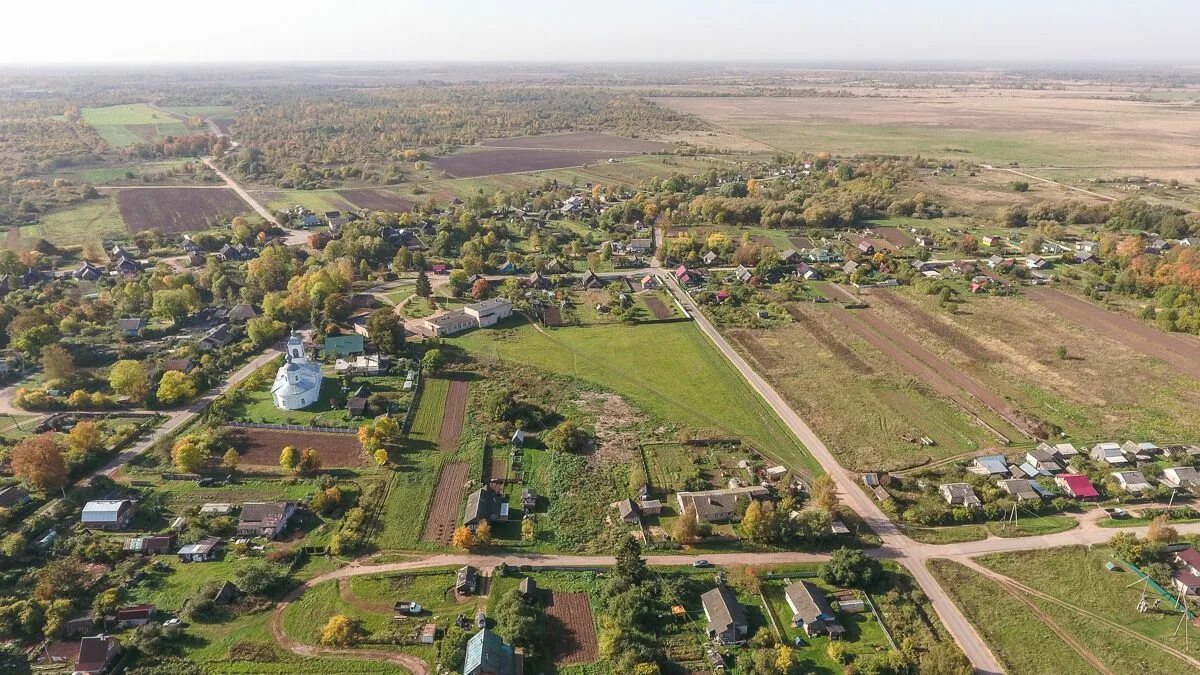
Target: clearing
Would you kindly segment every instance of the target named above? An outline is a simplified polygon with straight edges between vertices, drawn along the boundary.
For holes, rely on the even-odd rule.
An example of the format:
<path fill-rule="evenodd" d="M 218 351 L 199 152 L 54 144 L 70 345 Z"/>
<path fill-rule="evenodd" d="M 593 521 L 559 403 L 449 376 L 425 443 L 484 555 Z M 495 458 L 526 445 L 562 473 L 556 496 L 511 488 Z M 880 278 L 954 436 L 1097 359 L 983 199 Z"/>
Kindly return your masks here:
<path fill-rule="evenodd" d="M 562 665 L 581 663 L 590 663 L 600 658 L 593 614 L 587 593 L 551 591 L 545 612 L 545 630 L 551 638 L 550 650 L 555 664 Z"/>
<path fill-rule="evenodd" d="M 144 103 L 138 103 L 98 108 L 83 108 L 80 112 L 84 121 L 95 128 L 98 134 L 112 147 L 119 148 L 153 141 L 166 136 L 185 136 L 191 133 L 179 120 L 164 112 L 156 111 Z"/>
<path fill-rule="evenodd" d="M 220 224 L 234 217 L 248 214 L 248 206 L 231 189 L 194 189 L 182 188 L 136 188 L 120 190 L 117 194 L 121 217 L 131 233 L 147 230 L 156 230 L 164 234 L 170 234 L 203 230 Z"/>
<path fill-rule="evenodd" d="M 314 448 L 318 451 L 323 467 L 357 467 L 366 464 L 362 447 L 355 434 L 346 434 L 237 427 L 233 431 L 240 454 L 240 463 L 249 466 L 278 466 L 280 454 L 283 447 L 292 446 L 299 450 Z"/>
<path fill-rule="evenodd" d="M 469 473 L 469 465 L 465 462 L 453 462 L 442 466 L 433 495 L 433 500 L 428 510 L 422 539 L 429 542 L 435 542 L 448 545 L 457 526 L 465 486 Z"/>
<path fill-rule="evenodd" d="M 361 189 L 354 190 L 342 190 L 338 192 L 340 196 L 361 208 L 376 211 L 401 212 L 410 212 L 415 205 L 413 201 L 377 190 Z"/>

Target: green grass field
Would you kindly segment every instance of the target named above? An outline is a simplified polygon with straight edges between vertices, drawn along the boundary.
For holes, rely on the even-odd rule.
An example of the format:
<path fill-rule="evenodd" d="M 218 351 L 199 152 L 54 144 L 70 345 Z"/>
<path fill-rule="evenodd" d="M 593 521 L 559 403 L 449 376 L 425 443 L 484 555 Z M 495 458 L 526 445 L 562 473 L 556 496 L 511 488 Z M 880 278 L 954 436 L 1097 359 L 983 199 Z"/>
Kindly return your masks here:
<path fill-rule="evenodd" d="M 31 246 L 38 237 L 60 246 L 78 246 L 90 241 L 102 241 L 106 239 L 123 239 L 129 237 L 129 232 L 121 217 L 115 200 L 110 195 L 85 202 L 76 207 L 54 212 L 45 216 L 35 225 L 19 228 L 19 235 L 22 246 Z"/>
<path fill-rule="evenodd" d="M 281 410 L 275 406 L 270 390 L 270 380 L 263 388 L 247 391 L 248 400 L 235 410 L 235 418 L 241 421 L 280 424 L 294 424 L 333 427 L 356 428 L 360 425 L 361 420 L 348 417 L 344 408 L 333 408 L 330 404 L 330 397 L 340 393 L 341 383 L 339 378 L 326 374 L 323 381 L 319 399 L 308 407 L 298 410 Z"/>
<path fill-rule="evenodd" d="M 821 472 L 817 464 L 741 377 L 692 323 L 599 326 L 555 329 L 547 335 L 523 320 L 511 320 L 500 329 L 473 331 L 449 341 L 484 359 L 493 357 L 532 365 L 557 373 L 573 376 L 623 395 L 641 409 L 663 421 L 675 421 L 720 437 L 740 438 L 782 462 L 815 475 Z"/>
<path fill-rule="evenodd" d="M 255 198 L 261 201 L 269 210 L 274 211 L 291 208 L 296 205 L 300 205 L 318 214 L 322 214 L 328 211 L 345 211 L 353 209 L 352 205 L 341 197 L 336 190 L 268 190 L 254 192 Z"/>
<path fill-rule="evenodd" d="M 418 408 L 412 422 L 408 438 L 410 444 L 419 449 L 431 446 L 436 446 L 442 425 L 445 404 L 449 388 L 450 380 L 439 378 L 426 378 L 422 385 L 422 390 Z"/>
<path fill-rule="evenodd" d="M 190 132 L 182 123 L 165 113 L 156 111 L 143 103 L 136 103 L 99 108 L 85 108 L 80 111 L 85 122 L 94 127 L 102 138 L 112 147 L 125 147 L 169 135 L 186 135 Z M 153 127 L 152 134 L 149 127 Z"/>
<path fill-rule="evenodd" d="M 164 109 L 176 113 L 190 116 L 213 117 L 228 117 L 234 115 L 234 107 L 225 105 L 197 105 L 193 106 L 178 106 L 168 107 L 164 106 Z"/>

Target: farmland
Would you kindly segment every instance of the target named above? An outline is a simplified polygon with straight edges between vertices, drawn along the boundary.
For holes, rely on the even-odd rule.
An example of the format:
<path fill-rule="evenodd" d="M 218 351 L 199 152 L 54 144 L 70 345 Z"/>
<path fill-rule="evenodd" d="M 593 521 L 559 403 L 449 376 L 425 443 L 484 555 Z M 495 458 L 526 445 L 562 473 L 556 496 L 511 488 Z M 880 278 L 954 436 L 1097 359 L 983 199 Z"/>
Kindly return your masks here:
<path fill-rule="evenodd" d="M 528 364 L 557 373 L 577 377 L 616 392 L 659 419 L 685 424 L 702 434 L 739 438 L 785 462 L 813 473 L 820 472 L 815 463 L 775 416 L 691 323 L 660 323 L 635 326 L 609 325 L 557 329 L 547 334 L 528 323 L 513 320 L 498 329 L 472 332 L 449 340 L 482 359 L 498 358 Z M 681 367 L 688 374 L 685 387 L 678 376 Z"/>
<path fill-rule="evenodd" d="M 516 148 L 496 148 L 492 149 L 474 149 L 432 159 L 431 163 L 452 178 L 467 178 L 500 174 L 537 171 L 590 164 L 609 158 L 613 153 L 590 150 L 559 150 Z"/>
<path fill-rule="evenodd" d="M 238 428 L 233 432 L 240 454 L 240 463 L 247 466 L 278 466 L 281 448 L 291 446 L 299 450 L 312 447 L 318 450 L 324 467 L 355 467 L 365 464 L 365 457 L 357 437 L 352 434 L 342 434 L 277 430 L 257 428 Z"/>
<path fill-rule="evenodd" d="M 481 143 L 485 147 L 494 147 L 557 150 L 576 150 L 618 153 L 643 153 L 668 151 L 671 146 L 665 143 L 640 139 L 626 138 L 608 134 L 575 132 L 571 133 L 505 138 Z"/>
<path fill-rule="evenodd" d="M 887 90 L 883 96 L 798 98 L 704 97 L 657 98 L 658 103 L 695 116 L 781 151 L 920 155 L 974 160 L 978 162 L 1119 167 L 1138 163 L 1149 166 L 1185 164 L 1200 151 L 1200 121 L 1179 115 L 1186 103 L 1149 103 L 1101 98 L 1089 92 L 1024 92 L 1018 95 L 988 96 L 986 90 L 966 92 Z M 1179 144 L 1176 135 L 1182 133 L 1192 140 Z"/>
<path fill-rule="evenodd" d="M 451 380 L 447 393 L 441 428 L 438 437 L 438 446 L 443 450 L 453 450 L 457 448 L 461 437 L 464 418 L 466 411 L 466 405 L 468 389 L 468 382 L 461 380 Z"/>
<path fill-rule="evenodd" d="M 132 188 L 119 191 L 117 196 L 121 217 L 130 231 L 157 230 L 165 234 L 172 234 L 206 229 L 220 222 L 247 213 L 249 208 L 231 189 L 159 188 Z"/>
<path fill-rule="evenodd" d="M 81 110 L 81 116 L 87 123 L 95 128 L 100 135 L 111 147 L 118 148 L 149 142 L 168 135 L 188 135 L 188 129 L 175 118 L 165 113 L 154 110 L 144 103 L 137 103 L 99 108 L 85 108 Z"/>
<path fill-rule="evenodd" d="M 40 237 L 59 246 L 76 246 L 92 241 L 102 241 L 108 238 L 126 238 L 129 233 L 122 219 L 115 199 L 105 196 L 68 209 L 56 211 L 42 217 L 36 225 L 10 228 L 6 247 L 19 249 L 31 246 Z"/>
<path fill-rule="evenodd" d="M 593 662 L 599 657 L 594 618 L 587 593 L 576 593 L 551 591 L 546 608 L 546 633 L 551 636 L 553 659 L 556 664 L 561 665 Z"/>
<path fill-rule="evenodd" d="M 449 544 L 454 530 L 457 525 L 466 483 L 469 475 L 469 465 L 463 462 L 455 462 L 442 465 L 434 492 L 433 501 L 426 515 L 423 538 L 425 541 Z"/>
<path fill-rule="evenodd" d="M 379 211 L 406 212 L 411 211 L 414 205 L 413 201 L 375 190 L 362 189 L 342 190 L 337 193 L 343 198 L 364 209 Z"/>

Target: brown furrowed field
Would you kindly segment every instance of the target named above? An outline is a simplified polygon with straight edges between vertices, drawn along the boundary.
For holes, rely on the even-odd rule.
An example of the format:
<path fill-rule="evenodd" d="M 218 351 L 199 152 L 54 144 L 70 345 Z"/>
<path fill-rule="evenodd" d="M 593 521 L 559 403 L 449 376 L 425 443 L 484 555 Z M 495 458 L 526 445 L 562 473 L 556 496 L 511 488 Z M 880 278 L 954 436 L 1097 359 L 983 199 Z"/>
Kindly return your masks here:
<path fill-rule="evenodd" d="M 156 188 L 133 188 L 120 190 L 117 197 L 121 217 L 131 233 L 153 229 L 165 234 L 186 232 L 207 229 L 217 222 L 224 221 L 247 212 L 250 208 L 230 189 Z"/>
<path fill-rule="evenodd" d="M 449 544 L 454 530 L 458 524 L 458 520 L 465 484 L 468 478 L 469 466 L 466 462 L 456 462 L 442 465 L 428 512 L 422 537 L 423 541 Z"/>
<path fill-rule="evenodd" d="M 673 313 L 664 303 L 663 299 L 653 296 L 646 296 L 644 299 L 645 305 L 649 308 L 655 319 L 659 320 L 671 318 Z"/>
<path fill-rule="evenodd" d="M 593 150 L 567 150 L 516 148 L 496 148 L 465 151 L 442 157 L 432 158 L 431 163 L 452 177 L 467 178 L 498 174 L 546 170 L 576 166 L 598 162 L 612 157 L 615 153 Z"/>
<path fill-rule="evenodd" d="M 460 441 L 465 416 L 468 388 L 468 382 L 460 380 L 454 380 L 450 382 L 444 410 L 438 444 L 442 450 L 452 451 L 456 449 Z"/>
<path fill-rule="evenodd" d="M 592 610 L 587 593 L 580 592 L 568 593 L 553 591 L 550 596 L 545 613 L 547 634 L 551 637 L 551 651 L 553 660 L 556 665 L 563 665 L 594 662 L 599 657 L 598 644 Z"/>
<path fill-rule="evenodd" d="M 904 288 L 873 292 L 869 297 L 873 310 L 893 326 L 1020 409 L 1061 427 L 1071 441 L 1148 440 L 1161 443 L 1200 441 L 1200 421 L 1194 413 L 1200 406 L 1200 382 L 1163 358 L 1170 356 L 1157 341 L 1191 343 L 1189 336 L 1166 335 L 1147 325 L 1138 328 L 1152 332 L 1141 337 L 1103 323 L 1089 324 L 1097 316 L 1119 321 L 1121 317 L 1089 304 L 1086 313 L 1072 317 L 1071 310 L 1041 302 L 1059 292 L 1038 290 L 1014 297 L 972 297 L 965 300 L 954 315 L 939 307 L 937 299 Z M 1058 347 L 1066 347 L 1067 359 L 1057 357 Z M 1178 351 L 1177 358 L 1186 358 L 1187 351 Z"/>
<path fill-rule="evenodd" d="M 376 211 L 401 212 L 411 212 L 415 204 L 412 200 L 406 199 L 374 190 L 364 189 L 342 190 L 337 193 L 360 208 Z"/>
<path fill-rule="evenodd" d="M 247 466 L 278 466 L 282 447 L 292 446 L 299 450 L 312 447 L 317 450 L 324 467 L 354 467 L 365 465 L 365 456 L 356 435 L 315 432 L 308 432 L 239 427 L 232 430 L 240 455 L 240 464 Z"/>
<path fill-rule="evenodd" d="M 779 151 L 922 155 L 1003 164 L 1013 161 L 1048 166 L 1191 166 L 1200 154 L 1200 120 L 1188 102 L 1150 102 L 1119 100 L 1101 89 L 1073 91 L 1005 91 L 984 89 L 969 91 L 888 89 L 867 91 L 873 96 L 793 98 L 732 97 L 663 97 L 652 100 L 672 109 L 697 116 L 728 131 L 766 144 Z"/>
<path fill-rule="evenodd" d="M 669 150 L 671 145 L 664 143 L 639 139 L 634 139 L 599 133 L 582 133 L 572 133 L 522 137 L 494 140 L 481 144 L 487 147 L 596 151 L 612 153 L 630 153 L 659 152 Z"/>

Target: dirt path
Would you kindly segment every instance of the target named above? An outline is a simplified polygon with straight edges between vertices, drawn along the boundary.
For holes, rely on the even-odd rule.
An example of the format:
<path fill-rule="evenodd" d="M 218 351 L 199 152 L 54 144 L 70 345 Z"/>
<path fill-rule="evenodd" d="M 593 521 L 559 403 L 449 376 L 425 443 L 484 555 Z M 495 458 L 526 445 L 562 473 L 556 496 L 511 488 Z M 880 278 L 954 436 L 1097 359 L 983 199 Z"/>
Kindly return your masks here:
<path fill-rule="evenodd" d="M 465 416 L 468 388 L 468 382 L 461 380 L 451 380 L 444 408 L 442 423 L 438 444 L 443 451 L 451 451 L 457 449 L 461 437 Z"/>
<path fill-rule="evenodd" d="M 455 462 L 442 465 L 426 520 L 421 540 L 446 544 L 451 542 L 453 532 L 458 524 L 458 517 L 465 485 L 469 472 L 469 465 L 464 462 Z"/>
<path fill-rule="evenodd" d="M 1000 171 L 1009 173 L 1029 179 L 1034 181 L 1052 185 L 1092 196 L 1107 201 L 1114 202 L 1119 200 L 1115 197 L 1092 191 L 1068 185 L 1060 182 L 1045 178 L 1008 168 L 999 167 L 983 164 L 983 168 L 994 171 Z"/>
<path fill-rule="evenodd" d="M 1104 662 L 1100 659 L 1070 633 L 1057 624 L 1052 617 L 1031 601 L 1019 590 L 1011 584 L 1000 581 L 999 585 L 1014 599 L 1021 604 L 1057 636 L 1098 672 L 1108 675 L 1115 675 Z"/>
<path fill-rule="evenodd" d="M 1088 301 L 1056 289 L 1045 287 L 1026 288 L 1027 295 L 1036 302 L 1088 329 L 1101 334 L 1129 348 L 1165 362 L 1194 378 L 1200 379 L 1200 341 L 1188 336 L 1182 336 L 1165 333 L 1134 318 L 1102 308 Z"/>

